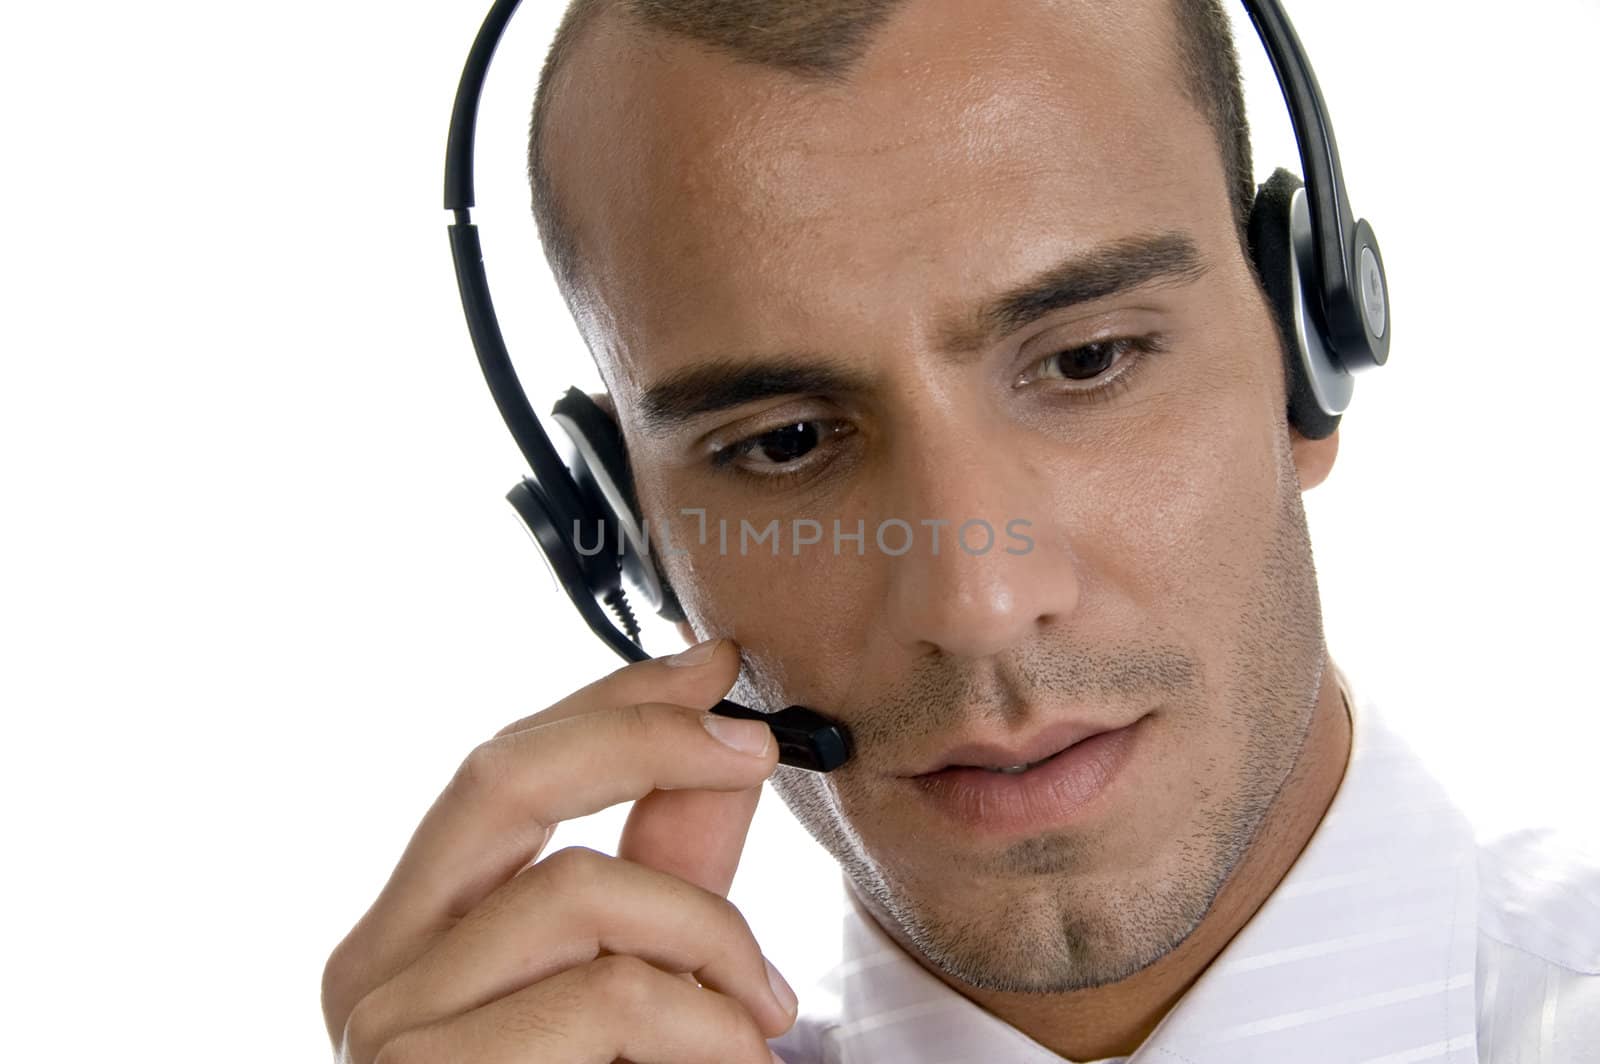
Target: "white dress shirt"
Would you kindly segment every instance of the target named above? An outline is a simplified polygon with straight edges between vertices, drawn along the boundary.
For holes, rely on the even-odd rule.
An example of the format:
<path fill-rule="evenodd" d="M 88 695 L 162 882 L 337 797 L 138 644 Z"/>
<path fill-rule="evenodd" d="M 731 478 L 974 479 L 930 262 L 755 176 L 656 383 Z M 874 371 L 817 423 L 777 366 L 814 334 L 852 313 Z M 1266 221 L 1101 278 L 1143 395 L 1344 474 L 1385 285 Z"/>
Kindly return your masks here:
<path fill-rule="evenodd" d="M 1600 1064 L 1600 860 L 1559 851 L 1555 839 L 1525 831 L 1484 843 L 1406 743 L 1386 726 L 1374 703 L 1357 698 L 1338 666 L 1334 668 L 1352 720 L 1352 753 L 1339 789 L 1309 842 L 1272 894 L 1131 1057 L 1104 1058 L 1094 1064 L 1412 1064 Z M 847 891 L 842 961 L 802 996 L 802 1015 L 790 1032 L 769 1043 L 787 1064 L 1061 1064 L 1062 1058 L 939 981 L 906 954 Z"/>

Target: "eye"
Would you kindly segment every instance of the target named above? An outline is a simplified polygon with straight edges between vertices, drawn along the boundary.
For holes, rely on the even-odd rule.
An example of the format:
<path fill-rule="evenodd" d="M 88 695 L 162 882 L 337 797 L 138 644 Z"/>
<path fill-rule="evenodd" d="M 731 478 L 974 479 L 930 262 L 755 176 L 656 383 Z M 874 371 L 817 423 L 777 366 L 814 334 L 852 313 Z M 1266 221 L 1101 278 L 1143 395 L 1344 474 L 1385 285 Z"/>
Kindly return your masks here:
<path fill-rule="evenodd" d="M 1130 383 L 1131 374 L 1146 357 L 1165 350 L 1162 338 L 1157 335 L 1102 340 L 1055 352 L 1035 363 L 1018 381 L 1019 385 L 1040 381 L 1083 382 L 1104 382 L 1092 387 L 1057 387 L 1057 391 L 1079 398 L 1095 400 L 1107 399 L 1117 389 Z"/>
<path fill-rule="evenodd" d="M 1054 354 L 1041 363 L 1042 377 L 1078 380 L 1092 379 L 1108 371 L 1118 358 L 1120 341 L 1100 341 Z"/>
<path fill-rule="evenodd" d="M 785 424 L 745 438 L 720 448 L 713 453 L 711 461 L 714 467 L 721 469 L 731 466 L 746 474 L 759 477 L 790 476 L 825 460 L 824 456 L 832 449 L 833 441 L 850 433 L 851 429 L 847 423 L 831 420 L 813 419 Z"/>

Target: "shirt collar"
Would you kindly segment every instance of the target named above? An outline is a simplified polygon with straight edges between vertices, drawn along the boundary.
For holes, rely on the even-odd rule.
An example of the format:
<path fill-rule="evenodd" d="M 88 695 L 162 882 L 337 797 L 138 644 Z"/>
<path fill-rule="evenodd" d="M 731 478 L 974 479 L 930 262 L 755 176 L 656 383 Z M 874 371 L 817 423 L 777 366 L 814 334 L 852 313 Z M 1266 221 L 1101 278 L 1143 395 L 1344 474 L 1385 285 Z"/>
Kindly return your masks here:
<path fill-rule="evenodd" d="M 1388 1064 L 1470 1064 L 1476 1060 L 1474 974 L 1476 947 L 1476 852 L 1471 826 L 1405 743 L 1389 729 L 1374 706 L 1357 698 L 1341 669 L 1332 667 L 1352 720 L 1352 749 L 1344 778 L 1318 827 L 1283 881 L 1131 1058 L 1110 1058 L 1130 1064 L 1235 1064 L 1243 1060 Z M 893 1061 L 1006 1061 L 1010 1064 L 1058 1064 L 1063 1059 L 939 981 L 902 951 L 848 891 L 842 961 L 819 984 L 836 1018 L 821 1032 L 823 1055 L 828 1064 L 882 1064 Z"/>

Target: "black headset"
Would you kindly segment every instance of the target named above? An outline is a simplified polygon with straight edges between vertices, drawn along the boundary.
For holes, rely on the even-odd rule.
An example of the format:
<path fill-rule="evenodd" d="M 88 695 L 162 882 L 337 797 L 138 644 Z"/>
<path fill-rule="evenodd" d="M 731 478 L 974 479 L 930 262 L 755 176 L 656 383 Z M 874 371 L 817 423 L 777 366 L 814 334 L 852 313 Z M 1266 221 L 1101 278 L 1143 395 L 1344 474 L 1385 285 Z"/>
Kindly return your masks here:
<path fill-rule="evenodd" d="M 553 417 L 565 438 L 565 455 L 558 455 L 517 379 L 495 315 L 476 227 L 469 216 L 474 203 L 473 148 L 479 101 L 493 54 L 520 0 L 496 0 L 472 45 L 453 106 L 446 157 L 445 208 L 453 214 L 449 237 L 463 306 L 478 360 L 500 413 L 533 472 L 507 494 L 557 578 L 591 629 L 627 661 L 646 660 L 637 623 L 626 600 L 625 580 L 661 618 L 677 623 L 685 617 L 643 530 L 620 427 L 587 394 L 572 388 L 554 405 Z M 1345 190 L 1335 137 L 1317 81 L 1290 21 L 1277 0 L 1244 0 L 1246 7 L 1272 62 L 1291 115 L 1306 180 L 1280 168 L 1258 190 L 1248 223 L 1248 248 L 1280 329 L 1288 383 L 1288 420 L 1307 439 L 1324 439 L 1336 429 L 1354 391 L 1352 374 L 1386 364 L 1390 337 L 1386 275 L 1374 233 L 1365 219 L 1355 221 Z M 826 773 L 846 762 L 853 751 L 846 727 L 800 705 L 768 715 L 723 699 L 712 711 L 768 723 L 778 741 L 781 763 Z M 579 540 L 604 544 L 608 530 L 620 538 L 620 550 L 579 551 Z"/>

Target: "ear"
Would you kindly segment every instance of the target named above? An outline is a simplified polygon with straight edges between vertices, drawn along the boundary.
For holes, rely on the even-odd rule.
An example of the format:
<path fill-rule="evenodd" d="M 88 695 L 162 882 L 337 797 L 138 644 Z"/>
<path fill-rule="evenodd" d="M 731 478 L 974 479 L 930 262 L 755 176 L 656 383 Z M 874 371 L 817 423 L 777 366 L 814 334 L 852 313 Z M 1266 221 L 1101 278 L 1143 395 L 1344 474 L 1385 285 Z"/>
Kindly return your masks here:
<path fill-rule="evenodd" d="M 1335 429 L 1329 436 L 1319 440 L 1310 440 L 1291 429 L 1291 444 L 1293 459 L 1299 475 L 1302 492 L 1310 490 L 1324 481 L 1333 467 L 1338 450 L 1339 430 Z"/>

